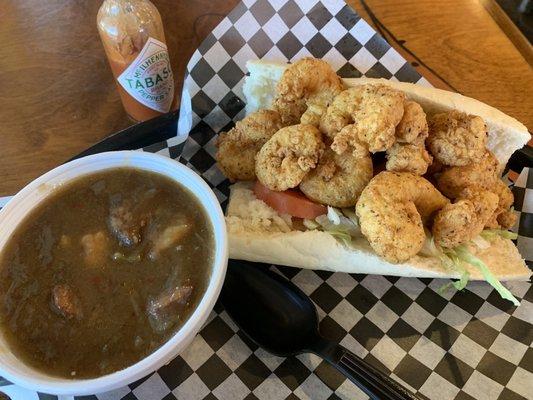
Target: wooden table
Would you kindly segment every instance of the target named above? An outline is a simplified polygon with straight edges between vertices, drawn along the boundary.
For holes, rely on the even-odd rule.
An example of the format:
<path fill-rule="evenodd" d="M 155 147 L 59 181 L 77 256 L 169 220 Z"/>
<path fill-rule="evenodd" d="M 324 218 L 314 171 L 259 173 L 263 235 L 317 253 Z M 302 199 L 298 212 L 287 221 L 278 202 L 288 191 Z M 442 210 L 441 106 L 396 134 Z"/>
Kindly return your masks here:
<path fill-rule="evenodd" d="M 97 33 L 95 19 L 101 0 L 3 0 L 0 5 L 0 124 L 0 195 L 12 194 L 31 180 L 106 136 L 131 124 L 123 110 Z M 385 35 L 390 42 L 429 78 L 436 86 L 453 89 L 497 107 L 533 128 L 533 72 L 530 65 L 532 58 L 531 46 L 520 37 L 491 0 L 441 0 L 436 8 L 434 0 L 350 0 L 349 4 Z M 153 0 L 162 14 L 174 72 L 180 86 L 187 60 L 200 42 L 235 5 L 238 0 Z"/>

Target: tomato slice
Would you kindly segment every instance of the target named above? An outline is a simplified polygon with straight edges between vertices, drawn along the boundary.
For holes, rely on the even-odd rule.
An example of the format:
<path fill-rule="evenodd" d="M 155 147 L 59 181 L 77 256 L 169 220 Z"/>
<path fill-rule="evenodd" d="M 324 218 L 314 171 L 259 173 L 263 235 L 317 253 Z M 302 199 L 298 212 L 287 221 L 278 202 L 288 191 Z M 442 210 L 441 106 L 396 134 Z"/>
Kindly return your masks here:
<path fill-rule="evenodd" d="M 327 214 L 327 208 L 310 200 L 303 194 L 296 190 L 289 190 L 281 192 L 272 191 L 263 185 L 258 181 L 256 181 L 254 187 L 254 193 L 258 199 L 262 200 L 271 207 L 281 214 L 288 214 L 294 217 L 309 219 L 313 219 L 320 215 Z"/>

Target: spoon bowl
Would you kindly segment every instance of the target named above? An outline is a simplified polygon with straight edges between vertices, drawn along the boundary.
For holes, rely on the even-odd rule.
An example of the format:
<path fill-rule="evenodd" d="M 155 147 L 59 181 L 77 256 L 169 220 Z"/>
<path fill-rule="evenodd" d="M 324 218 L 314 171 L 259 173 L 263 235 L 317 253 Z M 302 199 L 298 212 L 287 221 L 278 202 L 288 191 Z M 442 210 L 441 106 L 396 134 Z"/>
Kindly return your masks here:
<path fill-rule="evenodd" d="M 327 361 L 365 392 L 373 400 L 401 400 L 417 398 L 405 388 L 359 357 L 343 347 L 322 337 L 319 332 L 319 323 L 316 308 L 310 298 L 291 282 L 268 268 L 266 264 L 256 264 L 245 261 L 230 260 L 221 297 L 222 304 L 230 316 L 245 335 L 258 345 L 271 353 L 281 356 L 288 356 L 304 353 L 314 353 Z"/>
<path fill-rule="evenodd" d="M 318 316 L 314 305 L 307 296 L 297 286 L 288 286 L 285 278 L 273 272 L 268 274 L 268 279 L 265 279 L 266 265 L 260 267 L 257 263 L 250 269 L 250 263 L 240 261 L 230 260 L 232 267 L 228 268 L 221 299 L 227 311 L 234 321 L 247 336 L 261 347 L 273 354 L 283 356 L 301 353 L 309 350 L 316 338 L 316 333 L 318 329 Z"/>

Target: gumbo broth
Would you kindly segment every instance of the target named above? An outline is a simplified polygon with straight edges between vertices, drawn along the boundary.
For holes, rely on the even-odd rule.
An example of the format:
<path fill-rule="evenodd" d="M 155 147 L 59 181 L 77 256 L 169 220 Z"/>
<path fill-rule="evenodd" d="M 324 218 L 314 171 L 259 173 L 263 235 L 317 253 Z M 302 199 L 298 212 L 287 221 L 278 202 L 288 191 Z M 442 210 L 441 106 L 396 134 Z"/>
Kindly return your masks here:
<path fill-rule="evenodd" d="M 210 277 L 214 254 L 214 239 L 211 225 L 201 204 L 188 190 L 166 177 L 153 173 L 131 168 L 119 168 L 81 177 L 59 189 L 29 214 L 16 230 L 6 245 L 0 259 L 0 320 L 2 332 L 13 352 L 25 362 L 46 373 L 68 378 L 93 378 L 128 367 L 151 353 L 166 342 L 184 323 L 197 306 L 205 291 Z"/>

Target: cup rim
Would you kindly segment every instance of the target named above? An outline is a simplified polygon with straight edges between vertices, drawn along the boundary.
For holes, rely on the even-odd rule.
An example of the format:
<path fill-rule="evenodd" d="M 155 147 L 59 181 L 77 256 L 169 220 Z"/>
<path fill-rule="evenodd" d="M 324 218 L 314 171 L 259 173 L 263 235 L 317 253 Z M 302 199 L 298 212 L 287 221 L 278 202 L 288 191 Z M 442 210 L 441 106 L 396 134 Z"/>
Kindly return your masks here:
<path fill-rule="evenodd" d="M 213 191 L 199 175 L 184 165 L 168 157 L 152 153 L 137 151 L 126 150 L 100 153 L 80 158 L 59 166 L 42 175 L 27 185 L 12 198 L 0 211 L 0 226 L 22 201 L 53 179 L 61 180 L 61 176 L 73 170 L 87 168 L 85 173 L 76 174 L 60 182 L 67 183 L 79 177 L 100 171 L 124 167 L 137 168 L 161 174 L 183 184 L 184 180 L 192 181 L 195 186 L 194 190 L 184 184 L 202 205 L 212 226 L 215 243 L 215 253 L 209 283 L 198 305 L 183 326 L 176 332 L 159 348 L 134 364 L 118 371 L 95 378 L 83 379 L 70 379 L 53 376 L 37 370 L 13 354 L 20 363 L 34 371 L 37 376 L 24 376 L 7 364 L 0 362 L 0 375 L 13 383 L 28 389 L 56 395 L 83 395 L 101 393 L 129 384 L 155 371 L 172 360 L 191 342 L 202 327 L 209 316 L 220 293 L 225 276 L 228 258 L 228 240 L 224 216 L 218 200 Z M 25 214 L 32 210 L 57 190 L 59 185 L 52 185 L 43 196 L 43 197 L 25 210 Z M 175 172 L 174 176 L 160 171 L 156 171 L 147 167 L 149 163 Z M 97 165 L 111 163 L 103 168 L 94 169 Z M 12 229 L 14 229 L 24 220 L 23 216 Z M 135 164 L 139 161 L 148 163 L 144 166 Z M 0 247 L 1 252 L 7 240 Z"/>

